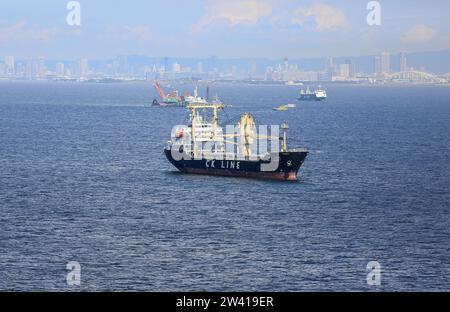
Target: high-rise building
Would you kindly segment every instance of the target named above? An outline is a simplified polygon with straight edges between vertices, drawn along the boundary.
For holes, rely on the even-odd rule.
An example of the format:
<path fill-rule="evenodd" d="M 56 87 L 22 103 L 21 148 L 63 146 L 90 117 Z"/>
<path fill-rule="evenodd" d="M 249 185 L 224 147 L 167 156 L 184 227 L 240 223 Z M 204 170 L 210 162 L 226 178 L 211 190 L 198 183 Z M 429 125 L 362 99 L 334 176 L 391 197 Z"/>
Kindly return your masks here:
<path fill-rule="evenodd" d="M 347 59 L 344 64 L 348 64 L 349 68 L 349 76 L 350 78 L 354 78 L 356 75 L 356 66 L 353 60 L 349 59 Z"/>
<path fill-rule="evenodd" d="M 384 74 L 389 74 L 391 70 L 390 69 L 390 53 L 386 52 L 382 52 L 381 55 L 381 73 Z"/>
<path fill-rule="evenodd" d="M 28 80 L 32 80 L 33 78 L 33 61 L 30 59 L 29 58 L 26 62 L 26 69 L 25 78 Z"/>
<path fill-rule="evenodd" d="M 273 81 L 274 69 L 272 66 L 267 66 L 266 69 L 265 76 L 265 80 L 271 81 L 272 79 Z"/>
<path fill-rule="evenodd" d="M 324 80 L 332 81 L 333 80 L 333 76 L 335 72 L 335 67 L 334 62 L 332 57 L 330 57 L 328 61 L 327 67 L 326 70 L 326 76 Z"/>
<path fill-rule="evenodd" d="M 289 61 L 287 55 L 284 59 L 284 72 L 287 72 L 289 69 Z"/>
<path fill-rule="evenodd" d="M 6 74 L 9 75 L 14 75 L 15 73 L 15 57 L 13 56 L 5 56 L 4 60 L 6 69 Z"/>
<path fill-rule="evenodd" d="M 124 55 L 120 56 L 116 59 L 117 63 L 116 62 L 117 67 L 116 69 L 117 75 L 125 76 L 129 76 L 130 74 L 130 67 L 128 57 Z"/>
<path fill-rule="evenodd" d="M 172 72 L 175 73 L 180 73 L 181 71 L 181 65 L 178 63 L 176 62 L 172 64 Z"/>
<path fill-rule="evenodd" d="M 377 76 L 381 76 L 382 72 L 381 65 L 381 57 L 378 55 L 376 55 L 374 59 L 374 72 Z"/>
<path fill-rule="evenodd" d="M 36 65 L 37 68 L 36 69 L 37 76 L 42 79 L 46 77 L 47 67 L 46 69 L 45 60 L 42 58 L 41 58 L 37 60 Z"/>
<path fill-rule="evenodd" d="M 391 72 L 390 65 L 390 54 L 387 52 L 383 52 L 379 55 L 375 56 L 374 61 L 375 74 L 378 76 L 383 76 L 388 74 Z"/>
<path fill-rule="evenodd" d="M 26 72 L 26 65 L 24 63 L 20 62 L 18 62 L 15 68 L 15 75 L 16 77 L 21 79 L 25 78 Z"/>
<path fill-rule="evenodd" d="M 89 67 L 88 60 L 85 58 L 81 59 L 80 59 L 78 63 L 78 74 L 79 78 L 85 78 L 88 76 L 89 72 Z"/>
<path fill-rule="evenodd" d="M 59 61 L 56 65 L 56 72 L 57 76 L 62 77 L 65 75 L 65 67 L 64 63 L 60 62 Z"/>
<path fill-rule="evenodd" d="M 203 64 L 202 62 L 198 62 L 197 65 L 197 73 L 203 73 Z"/>
<path fill-rule="evenodd" d="M 407 59 L 406 52 L 401 52 L 400 55 L 400 70 L 401 72 L 408 71 Z"/>
<path fill-rule="evenodd" d="M 344 78 L 349 78 L 350 76 L 350 64 L 346 63 L 342 64 L 340 64 L 339 71 L 339 75 Z"/>

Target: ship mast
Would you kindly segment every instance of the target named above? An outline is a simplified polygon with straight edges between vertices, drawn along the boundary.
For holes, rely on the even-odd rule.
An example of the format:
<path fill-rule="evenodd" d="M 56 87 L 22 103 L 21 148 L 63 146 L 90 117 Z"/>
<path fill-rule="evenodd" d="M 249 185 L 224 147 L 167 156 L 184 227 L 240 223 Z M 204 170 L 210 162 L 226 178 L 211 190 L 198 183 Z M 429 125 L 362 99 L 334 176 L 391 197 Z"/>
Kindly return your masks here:
<path fill-rule="evenodd" d="M 192 122 L 191 126 L 192 134 L 192 149 L 195 154 L 196 129 L 197 125 L 196 123 L 197 121 L 197 110 L 200 109 L 212 109 L 213 111 L 212 125 L 213 133 L 213 139 L 215 139 L 217 135 L 218 119 L 218 112 L 219 110 L 224 108 L 224 104 L 191 104 L 187 106 L 187 109 L 190 110 L 192 117 Z"/>
<path fill-rule="evenodd" d="M 287 123 L 283 123 L 281 126 L 281 127 L 283 131 L 283 138 L 282 147 L 281 151 L 283 152 L 287 152 L 287 130 L 289 127 Z"/>

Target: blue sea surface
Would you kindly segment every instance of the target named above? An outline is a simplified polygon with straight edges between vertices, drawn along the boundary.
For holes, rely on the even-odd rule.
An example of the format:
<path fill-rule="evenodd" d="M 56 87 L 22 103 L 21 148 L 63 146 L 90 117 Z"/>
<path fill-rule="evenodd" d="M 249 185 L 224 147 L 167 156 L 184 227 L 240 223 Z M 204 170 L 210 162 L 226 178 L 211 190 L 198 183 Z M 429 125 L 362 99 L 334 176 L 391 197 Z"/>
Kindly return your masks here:
<path fill-rule="evenodd" d="M 290 123 L 288 147 L 307 147 L 311 152 L 301 170 L 299 181 L 295 183 L 179 174 L 166 160 L 163 151 L 173 125 L 186 123 L 185 109 L 149 107 L 156 94 L 149 83 L 112 84 L 0 82 L 0 290 L 39 291 L 350 291 L 409 291 L 450 290 L 450 88 L 442 86 L 378 86 L 327 85 L 329 98 L 325 103 L 297 102 L 298 87 L 249 85 L 226 83 L 211 85 L 211 92 L 233 106 L 220 116 L 224 122 L 235 122 L 242 112 L 251 112 L 259 124 Z M 381 286 L 368 286 L 366 266 L 372 260 L 381 264 Z M 69 286 L 66 280 L 70 260 L 81 264 L 81 286 Z M 296 102 L 297 107 L 286 112 L 272 111 L 273 106 Z M 194 89 L 192 85 L 179 85 L 180 92 Z"/>

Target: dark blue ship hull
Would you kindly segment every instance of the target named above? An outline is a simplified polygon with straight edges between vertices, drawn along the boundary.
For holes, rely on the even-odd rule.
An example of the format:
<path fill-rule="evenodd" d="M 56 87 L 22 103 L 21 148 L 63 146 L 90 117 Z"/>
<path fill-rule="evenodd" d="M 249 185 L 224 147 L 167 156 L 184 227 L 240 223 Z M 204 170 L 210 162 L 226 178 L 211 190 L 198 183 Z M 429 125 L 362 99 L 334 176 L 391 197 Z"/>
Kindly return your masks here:
<path fill-rule="evenodd" d="M 168 160 L 180 171 L 186 173 L 210 175 L 254 178 L 292 181 L 296 181 L 298 172 L 308 154 L 308 150 L 283 152 L 278 153 L 278 161 L 274 162 L 275 166 L 269 170 L 267 169 L 271 161 L 257 160 L 232 160 L 210 159 L 203 158 L 201 159 L 193 159 L 185 154 L 182 160 L 174 160 L 170 149 L 165 149 L 165 154 Z"/>

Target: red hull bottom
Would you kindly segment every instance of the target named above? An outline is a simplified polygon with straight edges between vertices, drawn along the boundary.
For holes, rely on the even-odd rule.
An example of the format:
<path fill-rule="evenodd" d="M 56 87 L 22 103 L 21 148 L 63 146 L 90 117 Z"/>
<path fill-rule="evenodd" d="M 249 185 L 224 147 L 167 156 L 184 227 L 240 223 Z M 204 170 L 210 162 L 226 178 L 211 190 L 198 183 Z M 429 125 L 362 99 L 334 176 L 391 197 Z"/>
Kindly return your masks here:
<path fill-rule="evenodd" d="M 220 170 L 207 169 L 193 168 L 184 168 L 183 172 L 187 173 L 196 174 L 208 175 L 215 176 L 243 177 L 247 178 L 264 179 L 276 180 L 287 181 L 297 181 L 297 172 L 251 172 Z"/>

